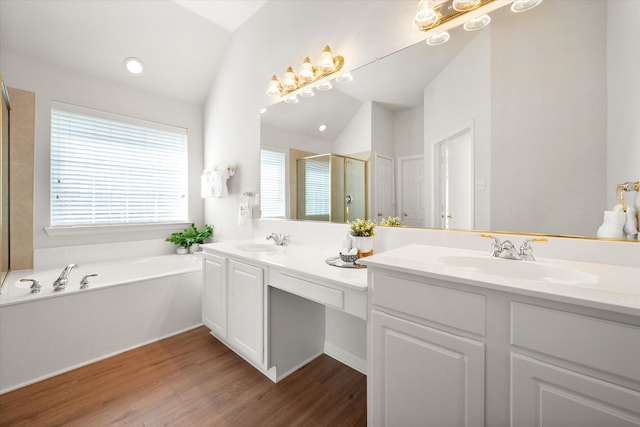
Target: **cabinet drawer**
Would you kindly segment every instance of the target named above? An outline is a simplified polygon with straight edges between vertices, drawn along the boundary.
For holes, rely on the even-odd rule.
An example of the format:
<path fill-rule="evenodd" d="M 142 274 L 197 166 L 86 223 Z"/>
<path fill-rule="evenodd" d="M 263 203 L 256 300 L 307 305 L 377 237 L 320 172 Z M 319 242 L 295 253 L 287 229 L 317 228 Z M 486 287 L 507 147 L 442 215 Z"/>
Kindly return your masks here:
<path fill-rule="evenodd" d="M 282 271 L 274 269 L 270 269 L 269 276 L 269 285 L 274 287 L 291 293 L 320 303 L 329 306 L 341 309 L 344 309 L 344 291 L 336 289 L 290 275 Z"/>
<path fill-rule="evenodd" d="M 485 335 L 485 296 L 426 283 L 427 279 L 419 282 L 376 272 L 373 277 L 373 287 L 372 300 L 374 305 L 385 307 L 414 316 L 483 336 Z"/>
<path fill-rule="evenodd" d="M 511 302 L 511 344 L 593 368 L 635 380 L 640 382 L 640 328 L 633 326 L 581 315 L 526 304 Z"/>

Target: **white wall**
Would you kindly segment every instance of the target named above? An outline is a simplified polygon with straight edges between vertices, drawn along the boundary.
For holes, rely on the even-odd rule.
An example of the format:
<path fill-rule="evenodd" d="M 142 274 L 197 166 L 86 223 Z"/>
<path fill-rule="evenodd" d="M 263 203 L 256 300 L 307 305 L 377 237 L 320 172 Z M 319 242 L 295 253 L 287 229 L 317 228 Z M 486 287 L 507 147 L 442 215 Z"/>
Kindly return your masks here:
<path fill-rule="evenodd" d="M 424 106 L 417 107 L 394 113 L 393 143 L 394 149 L 394 153 L 395 158 L 407 156 L 423 155 L 424 149 Z"/>
<path fill-rule="evenodd" d="M 553 8 L 537 7 L 517 18 L 502 20 L 492 27 L 492 86 L 491 101 L 492 123 L 492 186 L 491 225 L 493 229 L 562 234 L 569 230 L 578 235 L 593 236 L 601 222 L 606 200 L 606 116 L 606 33 L 606 2 L 589 0 L 580 2 L 580 8 L 570 1 L 553 3 Z M 554 92 L 553 103 L 544 94 Z M 548 31 L 538 31 L 542 22 Z M 573 126 L 567 126 L 567 111 Z M 577 140 L 580 148 L 575 150 Z"/>
<path fill-rule="evenodd" d="M 616 204 L 614 187 L 623 182 L 640 180 L 640 122 L 639 118 L 640 100 L 640 50 L 637 43 L 640 38 L 640 27 L 637 22 L 640 15 L 640 2 L 633 0 L 618 1 L 608 8 L 607 37 L 607 90 L 608 100 L 607 167 L 607 209 Z M 632 193 L 626 196 L 629 203 L 640 194 Z"/>
<path fill-rule="evenodd" d="M 366 152 L 371 150 L 371 144 L 372 130 L 371 126 L 372 118 L 372 102 L 364 102 L 360 108 L 334 141 L 332 147 L 332 152 L 336 154 L 341 154 L 348 155 L 352 153 Z"/>
<path fill-rule="evenodd" d="M 154 239 L 165 237 L 171 232 L 166 230 L 144 231 L 66 236 L 48 236 L 43 229 L 49 226 L 50 210 L 49 198 L 50 194 L 49 180 L 50 176 L 50 115 L 51 101 L 55 100 L 100 110 L 181 127 L 188 129 L 189 171 L 189 219 L 201 225 L 203 220 L 203 206 L 199 191 L 199 179 L 202 168 L 203 139 L 202 106 L 185 103 L 134 90 L 130 88 L 19 55 L 3 49 L 0 54 L 3 75 L 8 86 L 34 92 L 36 97 L 35 124 L 35 149 L 34 216 L 34 249 L 85 244 Z"/>
<path fill-rule="evenodd" d="M 261 129 L 261 136 L 262 146 L 282 148 L 286 149 L 293 148 L 304 151 L 312 152 L 318 154 L 328 153 L 330 150 L 328 142 L 320 139 L 310 137 L 305 135 L 262 124 Z"/>

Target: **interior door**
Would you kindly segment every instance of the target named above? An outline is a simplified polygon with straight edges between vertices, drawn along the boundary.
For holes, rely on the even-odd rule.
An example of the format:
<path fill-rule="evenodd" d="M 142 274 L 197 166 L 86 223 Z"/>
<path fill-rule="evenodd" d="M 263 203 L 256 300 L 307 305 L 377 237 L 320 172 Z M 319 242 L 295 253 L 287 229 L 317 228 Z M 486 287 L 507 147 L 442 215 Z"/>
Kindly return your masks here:
<path fill-rule="evenodd" d="M 416 157 L 404 158 L 399 159 L 399 180 L 401 185 L 398 191 L 400 195 L 399 202 L 399 214 L 403 225 L 421 227 L 426 225 L 425 222 L 424 197 L 425 193 L 424 184 L 424 156 L 414 156 Z"/>
<path fill-rule="evenodd" d="M 448 229 L 474 229 L 474 203 L 473 166 L 474 162 L 473 153 L 473 137 L 470 127 L 461 132 L 437 143 L 435 149 L 435 169 L 434 192 L 436 199 L 434 215 L 437 227 Z"/>
<path fill-rule="evenodd" d="M 391 216 L 395 216 L 394 177 L 393 159 L 379 154 L 375 154 L 375 190 L 374 215 L 378 220 Z"/>

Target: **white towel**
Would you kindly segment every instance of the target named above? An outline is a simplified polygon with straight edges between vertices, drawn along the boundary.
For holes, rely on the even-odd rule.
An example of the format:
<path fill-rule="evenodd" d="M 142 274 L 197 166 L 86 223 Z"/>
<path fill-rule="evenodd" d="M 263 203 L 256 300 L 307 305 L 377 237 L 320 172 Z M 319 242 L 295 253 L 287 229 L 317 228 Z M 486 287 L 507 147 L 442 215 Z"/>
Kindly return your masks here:
<path fill-rule="evenodd" d="M 597 237 L 608 238 L 626 238 L 626 233 L 624 232 L 624 228 L 627 217 L 626 213 L 622 212 L 620 206 L 620 210 L 617 210 L 617 205 L 613 210 L 604 212 L 604 221 L 597 231 Z"/>
<path fill-rule="evenodd" d="M 213 197 L 213 179 L 210 170 L 206 169 L 201 173 L 201 198 L 208 198 Z"/>

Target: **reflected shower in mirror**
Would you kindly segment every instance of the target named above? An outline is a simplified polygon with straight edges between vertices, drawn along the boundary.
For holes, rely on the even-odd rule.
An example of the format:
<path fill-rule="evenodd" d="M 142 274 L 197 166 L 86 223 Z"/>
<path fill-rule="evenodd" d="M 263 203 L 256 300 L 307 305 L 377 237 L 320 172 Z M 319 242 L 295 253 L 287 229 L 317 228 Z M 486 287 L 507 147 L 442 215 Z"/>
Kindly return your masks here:
<path fill-rule="evenodd" d="M 330 153 L 368 159 L 367 211 L 374 220 L 398 215 L 406 225 L 594 237 L 606 211 L 616 204 L 616 184 L 640 179 L 640 141 L 635 114 L 640 108 L 640 79 L 640 55 L 636 46 L 640 33 L 634 17 L 640 16 L 640 2 L 629 0 L 546 1 L 525 14 L 512 14 L 507 7 L 492 13 L 492 24 L 477 33 L 454 29 L 450 41 L 438 47 L 421 42 L 353 71 L 353 82 L 334 84 L 334 89 L 292 105 L 281 103 L 269 107 L 261 119 L 261 145 L 274 146 L 286 151 L 303 151 L 305 156 Z M 324 133 L 318 130 L 321 124 L 327 125 Z"/>

